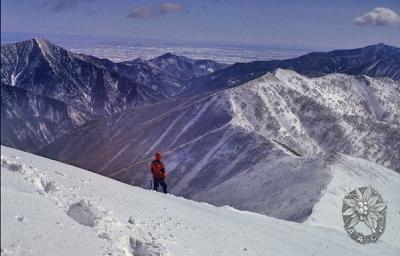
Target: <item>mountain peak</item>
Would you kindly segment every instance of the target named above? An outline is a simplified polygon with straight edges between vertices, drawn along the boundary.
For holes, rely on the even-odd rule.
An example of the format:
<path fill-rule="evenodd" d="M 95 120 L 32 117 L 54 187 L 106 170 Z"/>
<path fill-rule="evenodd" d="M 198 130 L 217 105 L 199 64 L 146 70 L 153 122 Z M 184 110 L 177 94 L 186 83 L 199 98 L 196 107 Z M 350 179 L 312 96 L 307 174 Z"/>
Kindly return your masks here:
<path fill-rule="evenodd" d="M 160 58 L 173 58 L 180 57 L 169 52 L 168 52 L 160 56 L 158 57 Z"/>
<path fill-rule="evenodd" d="M 44 38 L 33 38 L 31 40 L 36 47 L 40 50 L 42 54 L 48 56 L 46 55 L 51 55 L 51 52 L 58 47 L 58 46 L 52 43 L 46 39 Z"/>
<path fill-rule="evenodd" d="M 18 42 L 6 44 L 7 45 L 25 46 L 32 45 L 32 44 L 35 45 L 39 46 L 40 45 L 44 45 L 48 46 L 53 45 L 51 46 L 56 46 L 56 45 L 52 43 L 47 39 L 45 38 L 44 38 L 37 37 L 33 38 Z"/>
<path fill-rule="evenodd" d="M 27 40 L 15 43 L 12 43 L 2 46 L 2 52 L 15 47 L 18 49 L 23 49 L 28 52 L 40 53 L 44 55 L 51 55 L 55 51 L 59 51 L 60 49 L 64 50 L 64 49 L 49 41 L 48 39 L 44 38 L 39 38 L 35 37 L 37 38 L 32 38 Z"/>
<path fill-rule="evenodd" d="M 189 59 L 183 56 L 179 56 L 168 52 L 162 55 L 157 57 L 150 60 L 150 62 L 154 62 L 171 63 L 175 63 L 183 60 L 184 61 Z"/>
<path fill-rule="evenodd" d="M 31 40 L 38 42 L 39 43 L 50 43 L 48 39 L 43 37 L 36 37 Z"/>
<path fill-rule="evenodd" d="M 176 55 L 172 53 L 168 52 L 164 54 L 153 59 L 154 60 L 162 60 L 177 59 L 181 59 L 185 57 L 177 55 Z"/>
<path fill-rule="evenodd" d="M 39 47 L 43 49 L 43 48 L 56 47 L 57 47 L 57 45 L 51 42 L 46 38 L 38 38 L 34 37 L 36 38 L 30 39 L 35 43 L 39 46 Z"/>
<path fill-rule="evenodd" d="M 283 77 L 281 76 L 288 77 L 297 76 L 301 76 L 300 74 L 293 70 L 289 69 L 278 68 L 272 72 L 276 77 Z"/>
<path fill-rule="evenodd" d="M 388 45 L 384 43 L 379 43 L 377 44 L 371 45 L 364 47 L 367 49 L 377 49 L 379 50 L 384 49 L 393 50 L 391 49 L 395 49 L 397 48 L 391 45 Z"/>

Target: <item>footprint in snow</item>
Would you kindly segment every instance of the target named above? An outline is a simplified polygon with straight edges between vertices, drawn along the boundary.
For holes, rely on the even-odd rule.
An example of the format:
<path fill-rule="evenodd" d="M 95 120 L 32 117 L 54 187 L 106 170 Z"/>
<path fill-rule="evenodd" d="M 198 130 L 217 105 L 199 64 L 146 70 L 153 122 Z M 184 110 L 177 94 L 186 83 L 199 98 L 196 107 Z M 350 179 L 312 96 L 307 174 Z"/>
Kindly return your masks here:
<path fill-rule="evenodd" d="M 101 218 L 101 217 L 98 211 L 88 200 L 83 199 L 78 202 L 72 204 L 68 206 L 67 215 L 79 224 L 92 227 L 96 225 L 96 224 Z"/>
<path fill-rule="evenodd" d="M 50 181 L 46 181 L 44 177 L 42 177 L 35 172 L 35 168 L 31 167 L 27 169 L 25 165 L 18 162 L 12 161 L 7 160 L 5 157 L 2 157 L 1 162 L 1 167 L 7 169 L 12 172 L 18 172 L 24 175 L 26 179 L 31 181 L 39 191 L 41 194 L 55 192 L 56 190 L 56 185 L 55 183 Z"/>
<path fill-rule="evenodd" d="M 139 239 L 134 239 L 136 238 L 125 236 L 127 237 L 122 237 L 121 241 L 121 245 L 120 249 L 124 252 L 126 256 L 163 256 L 167 255 L 165 247 L 161 244 L 153 240 L 150 242 L 143 241 Z"/>
<path fill-rule="evenodd" d="M 108 233 L 104 232 L 98 232 L 97 235 L 100 239 L 101 238 L 108 240 L 112 240 L 111 239 Z"/>
<path fill-rule="evenodd" d="M 51 193 L 56 192 L 57 188 L 56 183 L 51 181 L 46 181 L 44 177 L 34 177 L 32 181 L 33 183 L 41 193 Z"/>
<path fill-rule="evenodd" d="M 19 163 L 12 161 L 8 161 L 6 158 L 2 157 L 1 162 L 1 167 L 2 167 L 9 170 L 9 171 L 16 172 L 22 172 L 23 168 L 23 165 L 20 163 Z"/>
<path fill-rule="evenodd" d="M 135 220 L 131 215 L 128 220 L 128 223 L 135 225 L 136 224 Z"/>
<path fill-rule="evenodd" d="M 22 216 L 17 215 L 13 217 L 18 220 L 20 222 L 24 222 L 25 221 L 25 217 L 23 216 Z"/>

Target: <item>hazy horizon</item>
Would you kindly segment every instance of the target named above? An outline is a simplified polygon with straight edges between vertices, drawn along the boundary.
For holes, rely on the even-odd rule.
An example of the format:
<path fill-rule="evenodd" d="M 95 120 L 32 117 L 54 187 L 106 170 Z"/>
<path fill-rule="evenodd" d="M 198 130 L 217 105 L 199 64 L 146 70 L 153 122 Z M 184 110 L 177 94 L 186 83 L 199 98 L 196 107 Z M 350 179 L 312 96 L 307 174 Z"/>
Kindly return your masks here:
<path fill-rule="evenodd" d="M 85 36 L 63 35 L 45 34 L 23 33 L 7 33 L 2 32 L 1 44 L 14 43 L 34 38 L 44 38 L 73 52 L 109 59 L 115 62 L 129 61 L 137 58 L 146 59 L 151 59 L 167 53 L 170 53 L 195 59 L 207 59 L 230 64 L 237 62 L 246 62 L 279 59 L 285 59 L 299 56 L 307 53 L 311 51 L 306 49 L 291 49 L 282 47 L 245 45 L 236 44 L 225 44 L 210 42 L 182 42 L 170 40 L 138 39 L 121 38 L 101 36 Z"/>
<path fill-rule="evenodd" d="M 323 50 L 356 48 L 379 43 L 399 46 L 400 38 L 400 0 L 366 0 L 361 2 L 354 0 L 318 1 L 312 0 L 292 1 L 235 1 L 226 2 L 215 0 L 166 2 L 158 0 L 144 1 L 134 1 L 122 0 L 117 3 L 103 0 L 21 0 L 17 1 L 5 0 L 1 2 L 1 31 L 11 33 L 66 35 L 77 37 L 92 37 L 115 38 L 122 40 L 146 40 L 181 43 L 199 43 L 203 44 L 266 47 L 274 47 L 286 49 Z"/>

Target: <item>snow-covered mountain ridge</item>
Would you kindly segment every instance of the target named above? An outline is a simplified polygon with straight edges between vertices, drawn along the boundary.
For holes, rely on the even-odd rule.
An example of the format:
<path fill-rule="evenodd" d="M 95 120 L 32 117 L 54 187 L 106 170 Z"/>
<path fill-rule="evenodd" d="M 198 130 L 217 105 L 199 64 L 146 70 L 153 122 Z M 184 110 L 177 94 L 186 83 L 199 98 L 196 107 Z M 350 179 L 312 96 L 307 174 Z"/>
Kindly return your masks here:
<path fill-rule="evenodd" d="M 341 50 L 336 50 L 328 52 L 314 52 L 295 58 L 283 60 L 258 61 L 247 63 L 237 63 L 225 69 L 203 77 L 191 80 L 191 85 L 186 93 L 190 94 L 198 92 L 211 91 L 236 86 L 255 79 L 267 73 L 275 70 L 279 68 L 293 70 L 308 77 L 318 77 L 333 73 L 342 73 L 352 75 L 366 75 L 372 77 L 388 77 L 396 80 L 400 80 L 400 48 L 383 44 L 377 44 L 355 49 Z"/>
<path fill-rule="evenodd" d="M 358 244 L 349 238 L 344 230 L 316 227 L 306 224 L 296 224 L 248 212 L 241 212 L 229 207 L 216 208 L 207 204 L 203 204 L 126 185 L 77 168 L 13 149 L 1 146 L 1 230 L 2 234 L 1 247 L 1 255 L 87 255 L 138 256 L 173 255 L 277 255 L 336 255 L 375 255 L 380 254 L 390 256 L 399 254 L 400 248 L 395 238 L 399 236 L 398 226 L 393 222 L 399 208 L 398 201 L 389 202 L 387 230 L 378 242 L 367 246 Z M 387 201 L 387 192 L 392 193 L 388 188 L 399 188 L 399 174 L 381 169 L 386 181 L 385 189 L 380 191 Z M 368 162 L 349 157 L 343 160 L 347 164 L 353 161 L 369 165 Z M 332 215 L 341 215 L 340 205 L 330 211 Z M 324 207 L 321 200 L 320 209 Z"/>
<path fill-rule="evenodd" d="M 51 99 L 67 105 L 67 115 L 61 123 L 72 123 L 72 127 L 60 126 L 50 116 L 36 115 L 28 121 L 15 119 L 19 116 L 24 116 L 24 112 L 29 113 L 36 107 L 27 102 L 22 103 L 25 108 L 6 109 L 2 112 L 14 113 L 8 115 L 9 119 L 2 121 L 17 124 L 22 136 L 14 136 L 12 126 L 2 128 L 2 139 L 6 145 L 33 152 L 79 126 L 91 121 L 107 117 L 131 107 L 137 107 L 161 101 L 181 94 L 193 96 L 194 94 L 236 86 L 261 76 L 267 72 L 280 68 L 292 69 L 306 76 L 319 76 L 331 73 L 363 74 L 373 77 L 388 77 L 399 80 L 399 48 L 380 44 L 352 50 L 340 50 L 323 53 L 312 53 L 293 59 L 235 64 L 231 66 L 208 60 L 195 60 L 167 53 L 159 57 L 147 61 L 139 59 L 118 63 L 86 55 L 73 53 L 44 39 L 34 39 L 12 44 L 2 45 L 1 50 L 2 65 L 1 70 L 1 83 L 10 86 L 9 92 L 18 87 L 33 96 L 45 97 L 42 104 L 47 105 L 50 111 L 57 112 L 57 105 L 55 110 L 51 110 L 52 106 L 46 99 Z M 4 107 L 16 106 L 11 102 L 5 102 Z M 31 127 L 41 127 L 39 131 Z M 16 94 L 21 92 L 16 89 Z"/>
<path fill-rule="evenodd" d="M 228 65 L 206 60 L 194 60 L 169 54 L 149 61 L 136 60 L 128 63 L 114 63 L 108 60 L 70 52 L 44 39 L 33 39 L 13 44 L 1 45 L 1 84 L 12 86 L 6 90 L 12 94 L 18 94 L 22 89 L 33 96 L 43 97 L 65 104 L 67 108 L 67 114 L 61 122 L 73 124 L 66 129 L 66 126 L 57 126 L 58 121 L 52 120 L 50 116 L 38 115 L 23 120 L 16 118 L 32 111 L 36 107 L 29 101 L 22 102 L 24 98 L 20 97 L 20 102 L 24 107 L 7 108 L 16 104 L 8 101 L 11 97 L 2 97 L 3 112 L 14 113 L 8 115 L 6 120 L 2 114 L 2 121 L 11 123 L 2 133 L 3 144 L 29 151 L 34 151 L 63 134 L 87 122 L 108 116 L 119 112 L 124 109 L 164 100 L 169 97 L 175 96 L 184 90 L 188 79 L 211 73 L 227 66 Z M 46 100 L 42 104 L 47 105 L 50 111 L 57 112 L 57 105 L 51 111 L 52 105 Z M 10 136 L 17 128 L 22 136 Z M 11 127 L 13 123 L 18 123 L 18 127 Z"/>
<path fill-rule="evenodd" d="M 320 192 L 326 187 L 330 178 L 330 165 L 326 158 L 337 152 L 364 158 L 380 164 L 398 172 L 399 161 L 398 148 L 400 141 L 399 117 L 400 105 L 398 98 L 399 82 L 388 79 L 377 79 L 361 76 L 357 77 L 341 74 L 334 74 L 318 78 L 308 78 L 288 70 L 278 70 L 241 86 L 188 98 L 179 98 L 137 109 L 124 111 L 108 119 L 84 126 L 42 149 L 39 154 L 84 168 L 127 183 L 149 188 L 150 184 L 149 164 L 155 150 L 164 150 L 170 188 L 171 192 L 185 197 L 218 205 L 230 205 L 239 209 L 252 211 L 287 220 L 300 221 L 307 219 L 320 196 Z"/>

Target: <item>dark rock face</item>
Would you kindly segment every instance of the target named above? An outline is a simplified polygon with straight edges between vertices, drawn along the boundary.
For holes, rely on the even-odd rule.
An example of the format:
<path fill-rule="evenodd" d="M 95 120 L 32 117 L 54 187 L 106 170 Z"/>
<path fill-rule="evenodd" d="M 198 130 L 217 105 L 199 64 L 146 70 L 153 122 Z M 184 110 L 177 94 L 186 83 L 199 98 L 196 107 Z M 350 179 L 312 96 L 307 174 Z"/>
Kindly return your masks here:
<path fill-rule="evenodd" d="M 20 43 L 2 46 L 2 65 L 1 74 L 2 82 L 24 89 L 33 94 L 55 99 L 63 102 L 69 105 L 74 105 L 75 109 L 86 117 L 101 116 L 108 114 L 115 113 L 123 109 L 127 106 L 141 105 L 147 101 L 146 97 L 149 92 L 135 83 L 113 71 L 98 67 L 86 61 L 78 55 L 67 51 L 42 39 L 34 39 Z M 80 124 L 82 120 L 77 119 L 76 122 Z"/>
<path fill-rule="evenodd" d="M 65 103 L 49 98 L 35 95 L 23 89 L 13 86 L 2 84 L 1 89 L 1 142 L 2 144 L 28 151 L 38 150 L 41 145 L 45 145 L 54 140 L 58 135 L 66 132 L 74 128 L 73 120 L 69 116 L 69 111 L 68 107 Z"/>
<path fill-rule="evenodd" d="M 49 131 L 53 130 L 48 134 L 36 133 L 27 124 L 23 127 L 21 120 L 12 121 L 16 116 L 8 116 L 10 124 L 2 126 L 2 144 L 17 148 L 32 151 L 74 128 L 93 120 L 104 118 L 128 108 L 142 106 L 149 103 L 154 103 L 179 94 L 184 90 L 187 80 L 225 67 L 226 65 L 210 61 L 194 60 L 169 54 L 160 57 L 150 61 L 135 60 L 127 63 L 114 63 L 108 60 L 72 53 L 44 39 L 34 39 L 14 44 L 1 45 L 1 80 L 3 84 L 23 90 L 32 97 L 46 98 L 47 109 L 52 109 L 51 102 L 64 103 L 68 112 L 63 116 L 65 120 L 50 121 L 49 117 L 45 120 L 53 122 L 51 127 L 42 128 Z M 34 106 L 29 105 L 33 102 L 27 101 L 14 111 L 31 113 Z M 6 102 L 13 99 L 2 96 L 2 105 L 7 106 L 15 106 L 14 102 Z M 15 133 L 16 128 L 22 133 L 31 134 L 27 136 L 8 136 Z M 64 121 L 71 124 L 67 126 L 56 127 Z M 19 98 L 19 103 L 29 98 Z M 19 127 L 13 127 L 14 123 L 19 123 Z M 13 89 L 7 88 L 7 92 Z"/>

